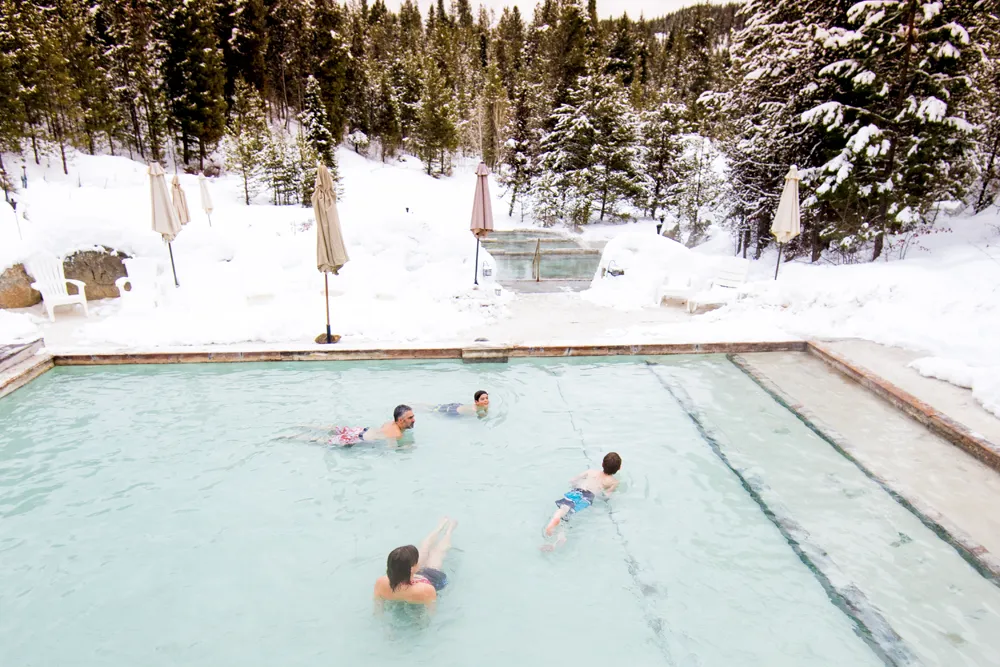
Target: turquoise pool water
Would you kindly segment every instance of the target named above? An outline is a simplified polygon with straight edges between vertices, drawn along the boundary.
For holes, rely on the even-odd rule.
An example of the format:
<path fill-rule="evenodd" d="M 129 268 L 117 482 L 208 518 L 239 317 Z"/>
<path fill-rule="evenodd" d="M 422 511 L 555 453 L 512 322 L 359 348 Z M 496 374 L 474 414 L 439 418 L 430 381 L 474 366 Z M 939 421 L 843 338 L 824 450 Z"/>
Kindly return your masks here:
<path fill-rule="evenodd" d="M 1000 663 L 1000 592 L 908 511 L 760 390 L 723 356 L 662 359 L 564 360 L 487 365 L 448 363 L 323 363 L 57 368 L 0 402 L 0 665 L 559 665 L 571 662 L 703 666 L 983 665 Z M 417 613 L 372 614 L 371 590 L 391 548 L 420 540 L 444 514 L 460 521 L 445 568 L 451 580 L 433 617 Z M 286 437 L 314 424 L 378 425 L 397 403 L 465 401 L 477 388 L 489 389 L 493 404 L 487 420 L 418 413 L 413 443 L 397 450 L 378 445 L 335 450 Z M 565 547 L 543 554 L 541 529 L 573 476 L 613 449 L 624 457 L 620 494 L 572 518 Z"/>

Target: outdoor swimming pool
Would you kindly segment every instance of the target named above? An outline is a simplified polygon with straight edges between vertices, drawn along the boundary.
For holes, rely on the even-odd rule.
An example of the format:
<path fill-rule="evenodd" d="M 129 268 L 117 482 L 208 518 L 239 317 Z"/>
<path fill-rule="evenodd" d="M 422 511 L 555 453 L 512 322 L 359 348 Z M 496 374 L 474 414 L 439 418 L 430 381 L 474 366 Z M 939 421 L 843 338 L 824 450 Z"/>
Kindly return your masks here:
<path fill-rule="evenodd" d="M 735 666 L 988 665 L 1000 662 L 1000 590 L 851 463 L 770 398 L 723 356 L 550 360 L 475 366 L 449 362 L 313 363 L 57 368 L 0 401 L 0 659 L 2 665 L 539 665 L 586 664 Z M 432 619 L 411 611 L 373 615 L 370 590 L 391 548 L 420 540 L 444 514 L 460 521 L 445 568 L 451 580 Z M 467 401 L 478 387 L 491 392 L 491 415 L 484 420 L 418 413 L 413 446 L 334 449 L 282 437 L 310 424 L 378 425 L 398 403 Z M 563 549 L 543 554 L 541 530 L 570 479 L 612 449 L 623 455 L 620 494 L 574 517 Z"/>

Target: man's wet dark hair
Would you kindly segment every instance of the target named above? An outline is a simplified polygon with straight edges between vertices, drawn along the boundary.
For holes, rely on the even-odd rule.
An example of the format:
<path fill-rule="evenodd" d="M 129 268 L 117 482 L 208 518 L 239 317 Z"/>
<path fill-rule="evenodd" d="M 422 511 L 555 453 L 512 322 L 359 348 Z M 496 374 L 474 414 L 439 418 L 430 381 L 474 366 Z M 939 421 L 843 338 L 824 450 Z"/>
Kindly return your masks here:
<path fill-rule="evenodd" d="M 488 395 L 488 392 L 484 390 L 478 390 L 474 395 L 474 402 L 478 402 L 483 395 Z"/>
<path fill-rule="evenodd" d="M 602 463 L 602 467 L 605 474 L 612 475 L 619 471 L 622 463 L 621 458 L 617 453 L 611 452 L 605 456 Z"/>
<path fill-rule="evenodd" d="M 397 421 L 401 418 L 408 412 L 412 411 L 409 405 L 401 404 L 394 409 L 393 414 L 393 420 Z"/>
<path fill-rule="evenodd" d="M 394 592 L 399 585 L 409 583 L 410 581 L 412 567 L 418 563 L 419 559 L 419 553 L 417 548 L 412 545 L 406 545 L 395 549 L 391 551 L 387 559 L 387 568 L 386 572 L 391 588 Z"/>

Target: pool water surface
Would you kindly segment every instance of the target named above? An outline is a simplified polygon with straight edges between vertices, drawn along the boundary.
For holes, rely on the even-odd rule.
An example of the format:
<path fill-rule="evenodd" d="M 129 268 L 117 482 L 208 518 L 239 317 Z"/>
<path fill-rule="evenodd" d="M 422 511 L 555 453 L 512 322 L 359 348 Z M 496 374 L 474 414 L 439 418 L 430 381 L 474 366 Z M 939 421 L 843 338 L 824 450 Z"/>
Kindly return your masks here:
<path fill-rule="evenodd" d="M 723 356 L 523 361 L 500 365 L 463 365 L 457 362 L 311 363 L 56 368 L 0 402 L 0 665 L 482 665 L 596 663 L 711 666 L 977 665 L 1000 664 L 1000 590 L 833 448 L 758 388 Z M 444 515 L 459 521 L 444 569 L 450 579 L 433 616 L 411 609 L 373 613 L 372 586 L 391 548 L 420 540 Z M 451 417 L 418 409 L 412 440 L 398 447 L 367 444 L 344 450 L 297 438 L 322 425 L 376 426 L 390 418 L 393 406 L 469 401 L 477 388 L 490 391 L 489 417 Z M 567 523 L 567 543 L 552 553 L 542 552 L 542 529 L 572 476 L 596 465 L 609 450 L 622 455 L 621 488 L 610 502 L 599 501 Z"/>

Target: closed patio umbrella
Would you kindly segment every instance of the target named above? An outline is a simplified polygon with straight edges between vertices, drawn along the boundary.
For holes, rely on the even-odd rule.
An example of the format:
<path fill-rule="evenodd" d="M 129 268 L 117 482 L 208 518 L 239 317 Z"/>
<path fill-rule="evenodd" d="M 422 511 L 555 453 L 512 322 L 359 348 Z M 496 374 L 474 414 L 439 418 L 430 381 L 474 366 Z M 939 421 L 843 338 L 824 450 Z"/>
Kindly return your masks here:
<path fill-rule="evenodd" d="M 478 257 L 480 242 L 493 228 L 493 217 L 488 182 L 489 169 L 484 162 L 480 162 L 476 171 L 477 180 L 470 229 L 477 239 L 474 284 L 478 285 L 478 276 L 479 272 Z"/>
<path fill-rule="evenodd" d="M 779 244 L 778 257 L 775 273 L 776 280 L 780 263 L 782 247 L 800 234 L 801 230 L 798 187 L 800 179 L 795 165 L 792 165 L 785 177 L 785 183 L 774 220 L 771 227 L 771 233 Z"/>
<path fill-rule="evenodd" d="M 190 215 L 185 194 L 181 186 L 178 176 L 175 174 L 172 180 L 171 197 L 173 206 L 176 210 L 178 219 L 182 226 L 190 222 Z"/>
<path fill-rule="evenodd" d="M 150 178 L 152 211 L 152 227 L 153 231 L 160 234 L 168 246 L 173 274 L 175 281 L 175 286 L 179 286 L 172 251 L 172 242 L 182 228 L 169 194 L 164 171 L 158 162 L 151 162 L 148 171 Z"/>
<path fill-rule="evenodd" d="M 317 337 L 316 342 L 336 343 L 341 337 L 331 335 L 328 276 L 331 272 L 337 275 L 339 271 L 349 260 L 341 233 L 339 217 L 336 205 L 336 195 L 333 182 L 329 171 L 325 165 L 319 164 L 312 201 L 317 230 L 317 269 L 324 273 L 326 304 L 326 333 Z"/>
<path fill-rule="evenodd" d="M 207 180 L 204 175 L 199 175 L 199 185 L 201 204 L 202 208 L 206 213 L 211 228 L 211 213 L 213 210 L 213 205 L 209 190 L 208 189 Z"/>

